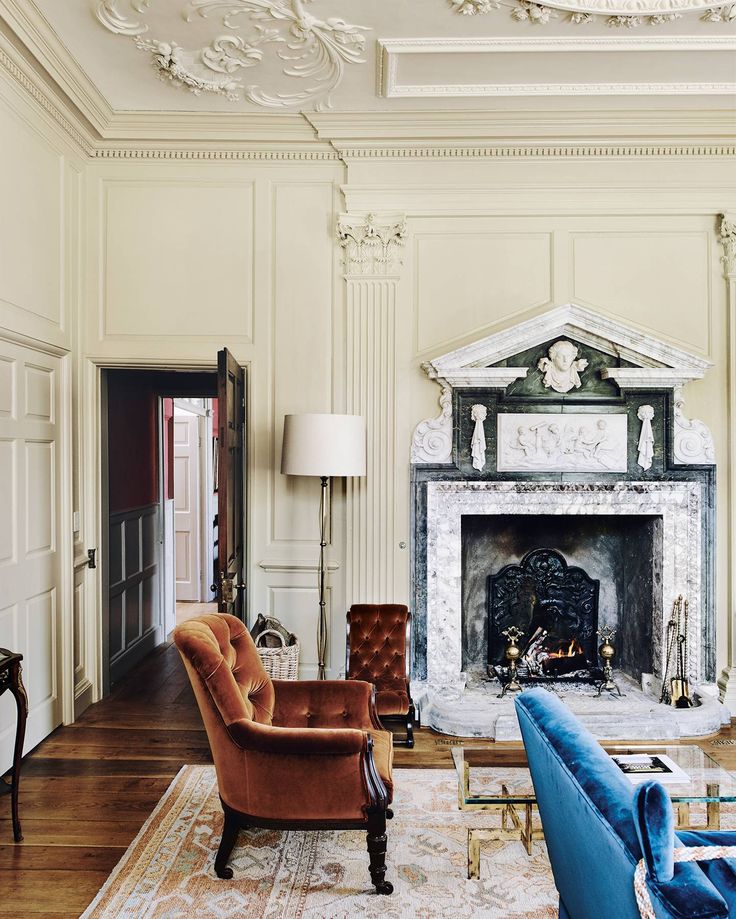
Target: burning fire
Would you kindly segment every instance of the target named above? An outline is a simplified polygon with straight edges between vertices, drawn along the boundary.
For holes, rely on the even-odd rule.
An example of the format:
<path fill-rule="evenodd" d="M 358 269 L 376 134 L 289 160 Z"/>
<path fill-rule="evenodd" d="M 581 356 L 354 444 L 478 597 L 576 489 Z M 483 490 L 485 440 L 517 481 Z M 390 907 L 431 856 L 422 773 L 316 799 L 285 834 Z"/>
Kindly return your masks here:
<path fill-rule="evenodd" d="M 573 637 L 566 648 L 564 644 L 556 650 L 548 652 L 548 657 L 551 658 L 574 657 L 580 655 L 584 655 L 584 651 L 581 645 Z"/>

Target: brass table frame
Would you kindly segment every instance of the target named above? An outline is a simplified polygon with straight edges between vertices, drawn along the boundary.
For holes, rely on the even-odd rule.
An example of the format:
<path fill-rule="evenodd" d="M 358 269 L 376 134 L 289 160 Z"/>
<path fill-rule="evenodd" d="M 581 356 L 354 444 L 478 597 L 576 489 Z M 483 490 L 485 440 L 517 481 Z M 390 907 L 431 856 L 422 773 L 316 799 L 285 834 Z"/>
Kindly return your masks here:
<path fill-rule="evenodd" d="M 464 758 L 462 782 L 458 781 L 458 794 L 459 808 L 464 811 L 501 811 L 501 826 L 492 828 L 467 828 L 467 878 L 476 880 L 480 878 L 480 852 L 481 842 L 509 841 L 522 841 L 528 855 L 532 854 L 533 841 L 545 839 L 542 824 L 534 825 L 533 813 L 536 808 L 536 795 L 512 795 L 506 784 L 502 783 L 500 797 L 516 799 L 512 801 L 487 802 L 487 796 L 470 795 L 470 765 Z M 705 800 L 706 812 L 706 825 L 691 826 L 690 821 L 690 804 L 696 802 L 684 801 L 673 801 L 677 829 L 688 830 L 720 830 L 720 804 L 719 795 L 720 787 L 718 783 L 706 783 L 706 798 L 713 798 L 717 800 Z M 621 745 L 612 745 L 603 749 L 613 752 L 621 749 Z"/>

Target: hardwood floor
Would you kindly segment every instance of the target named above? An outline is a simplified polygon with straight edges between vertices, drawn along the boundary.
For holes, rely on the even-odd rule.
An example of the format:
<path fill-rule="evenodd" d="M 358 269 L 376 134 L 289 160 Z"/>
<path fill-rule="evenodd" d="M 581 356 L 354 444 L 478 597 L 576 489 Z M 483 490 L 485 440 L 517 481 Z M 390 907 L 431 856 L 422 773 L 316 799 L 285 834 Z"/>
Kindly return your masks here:
<path fill-rule="evenodd" d="M 0 919 L 36 916 L 76 918 L 91 901 L 179 769 L 185 764 L 211 762 L 207 741 L 190 687 L 176 650 L 166 645 L 149 656 L 107 699 L 89 708 L 75 725 L 59 728 L 26 757 L 22 771 L 20 803 L 24 842 L 13 845 L 9 798 L 0 799 Z M 452 766 L 450 750 L 458 740 L 417 729 L 414 750 L 397 748 L 395 760 L 397 767 L 447 768 Z M 727 768 L 736 771 L 736 729 L 731 727 L 699 744 Z"/>

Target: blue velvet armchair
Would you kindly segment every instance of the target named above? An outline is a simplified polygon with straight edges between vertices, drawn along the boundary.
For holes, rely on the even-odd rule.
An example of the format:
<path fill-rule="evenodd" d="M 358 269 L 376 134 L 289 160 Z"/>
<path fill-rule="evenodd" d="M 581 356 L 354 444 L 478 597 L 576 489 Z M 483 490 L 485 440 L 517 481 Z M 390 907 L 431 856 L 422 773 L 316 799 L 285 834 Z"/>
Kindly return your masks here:
<path fill-rule="evenodd" d="M 635 789 L 589 733 L 562 702 L 545 689 L 531 689 L 516 698 L 516 707 L 559 899 L 559 919 L 640 919 L 632 884 L 637 863 L 644 856 L 648 870 L 647 886 L 657 919 L 701 919 L 736 916 L 736 860 L 722 859 L 699 863 L 673 863 L 673 846 L 736 845 L 736 832 L 675 832 L 672 806 L 664 787 L 648 781 Z"/>

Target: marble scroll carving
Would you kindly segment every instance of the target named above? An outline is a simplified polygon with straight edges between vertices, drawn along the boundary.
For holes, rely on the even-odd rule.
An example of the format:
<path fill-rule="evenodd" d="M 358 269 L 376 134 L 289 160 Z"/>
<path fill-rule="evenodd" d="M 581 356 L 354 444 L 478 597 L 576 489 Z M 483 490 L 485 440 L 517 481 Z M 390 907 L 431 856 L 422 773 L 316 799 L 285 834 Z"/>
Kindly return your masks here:
<path fill-rule="evenodd" d="M 411 462 L 417 464 L 444 464 L 452 462 L 453 431 L 452 414 L 452 390 L 450 386 L 443 385 L 439 401 L 441 409 L 439 416 L 420 422 L 415 429 L 412 441 L 411 454 Z"/>
<path fill-rule="evenodd" d="M 596 414 L 504 413 L 498 415 L 498 472 L 526 471 L 627 472 L 627 416 L 623 414 Z"/>

